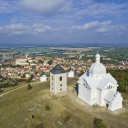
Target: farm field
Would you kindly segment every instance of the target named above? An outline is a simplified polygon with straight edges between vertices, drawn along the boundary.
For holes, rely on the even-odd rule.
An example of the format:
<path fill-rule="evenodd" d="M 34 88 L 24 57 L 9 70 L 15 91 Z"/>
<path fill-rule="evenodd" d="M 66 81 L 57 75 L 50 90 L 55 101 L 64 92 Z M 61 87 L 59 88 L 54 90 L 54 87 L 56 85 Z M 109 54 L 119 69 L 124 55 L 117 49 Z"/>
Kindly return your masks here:
<path fill-rule="evenodd" d="M 80 54 L 82 52 L 90 51 L 92 49 L 90 48 L 73 48 L 59 47 L 52 47 L 49 49 L 56 50 L 66 50 L 68 51 L 63 54 Z"/>
<path fill-rule="evenodd" d="M 94 118 L 98 118 L 102 119 L 104 124 L 109 128 L 127 128 L 128 124 L 128 94 L 124 93 L 122 94 L 124 98 L 123 109 L 113 112 L 111 112 L 105 108 L 104 107 L 102 108 L 98 106 L 90 106 L 83 102 L 77 98 L 77 94 L 75 88 L 76 83 L 78 79 L 78 77 L 74 77 L 76 78 L 72 78 L 68 79 L 68 91 L 57 95 L 53 95 L 55 94 L 49 92 L 49 81 L 43 83 L 37 82 L 39 83 L 31 83 L 32 87 L 32 89 L 31 90 L 27 90 L 27 86 L 24 87 L 14 91 L 2 97 L 0 97 L 0 128 L 86 128 L 93 128 L 93 122 Z"/>

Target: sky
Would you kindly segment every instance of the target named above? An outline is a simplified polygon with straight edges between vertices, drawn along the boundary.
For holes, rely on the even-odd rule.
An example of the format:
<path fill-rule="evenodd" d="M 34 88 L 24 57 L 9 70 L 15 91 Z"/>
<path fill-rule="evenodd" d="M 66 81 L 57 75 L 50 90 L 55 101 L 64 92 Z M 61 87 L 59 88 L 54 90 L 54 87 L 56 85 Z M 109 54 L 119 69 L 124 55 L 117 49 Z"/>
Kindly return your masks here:
<path fill-rule="evenodd" d="M 0 45 L 4 45 L 15 44 L 17 45 L 22 44 L 27 44 L 25 45 L 32 44 L 76 44 L 97 43 L 108 44 L 106 43 L 113 44 L 128 44 L 128 0 L 0 0 Z"/>

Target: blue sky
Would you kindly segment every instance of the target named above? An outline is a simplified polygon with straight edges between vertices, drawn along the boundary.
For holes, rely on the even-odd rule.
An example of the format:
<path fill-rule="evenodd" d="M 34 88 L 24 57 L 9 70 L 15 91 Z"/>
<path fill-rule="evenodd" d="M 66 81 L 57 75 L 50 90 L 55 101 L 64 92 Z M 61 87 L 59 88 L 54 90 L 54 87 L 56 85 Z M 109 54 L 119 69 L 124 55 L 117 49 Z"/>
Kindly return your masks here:
<path fill-rule="evenodd" d="M 27 44 L 31 43 L 40 44 L 55 44 L 53 43 L 60 44 L 69 44 L 80 43 L 84 44 L 89 43 L 104 43 L 102 44 L 110 43 L 117 44 L 122 43 L 128 44 L 128 0 L 0 0 L 0 44 L 12 44 L 10 43 L 19 44 Z"/>

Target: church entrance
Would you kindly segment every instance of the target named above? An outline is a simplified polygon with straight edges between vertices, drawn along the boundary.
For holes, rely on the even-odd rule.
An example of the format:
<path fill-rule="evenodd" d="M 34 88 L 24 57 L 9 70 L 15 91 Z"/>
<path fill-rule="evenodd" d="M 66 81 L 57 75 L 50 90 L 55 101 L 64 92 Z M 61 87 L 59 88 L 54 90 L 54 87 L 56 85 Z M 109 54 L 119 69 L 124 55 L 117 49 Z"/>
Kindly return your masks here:
<path fill-rule="evenodd" d="M 106 105 L 107 109 L 109 106 L 109 104 L 107 102 Z"/>

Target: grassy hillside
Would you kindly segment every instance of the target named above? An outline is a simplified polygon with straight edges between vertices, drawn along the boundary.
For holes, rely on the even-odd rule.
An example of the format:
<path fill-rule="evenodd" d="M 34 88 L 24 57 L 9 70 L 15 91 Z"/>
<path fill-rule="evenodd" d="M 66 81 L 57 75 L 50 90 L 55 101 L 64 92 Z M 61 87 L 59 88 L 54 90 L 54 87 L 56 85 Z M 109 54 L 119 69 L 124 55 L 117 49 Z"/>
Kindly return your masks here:
<path fill-rule="evenodd" d="M 0 97 L 0 128 L 93 128 L 93 121 L 95 117 L 103 120 L 103 123 L 112 128 L 126 128 L 128 125 L 128 94 L 124 93 L 123 96 L 125 97 L 124 104 L 124 108 L 118 111 L 112 112 L 108 111 L 106 108 L 102 108 L 98 106 L 93 106 L 91 107 L 77 98 L 77 94 L 74 88 L 75 84 L 78 79 L 77 77 L 75 78 L 68 79 L 68 93 L 60 93 L 62 94 L 54 95 L 55 94 L 49 92 L 49 81 L 43 83 L 37 82 L 39 83 L 30 84 L 33 86 L 31 90 L 27 90 L 27 86 L 20 89 L 14 91 L 2 97 Z"/>

